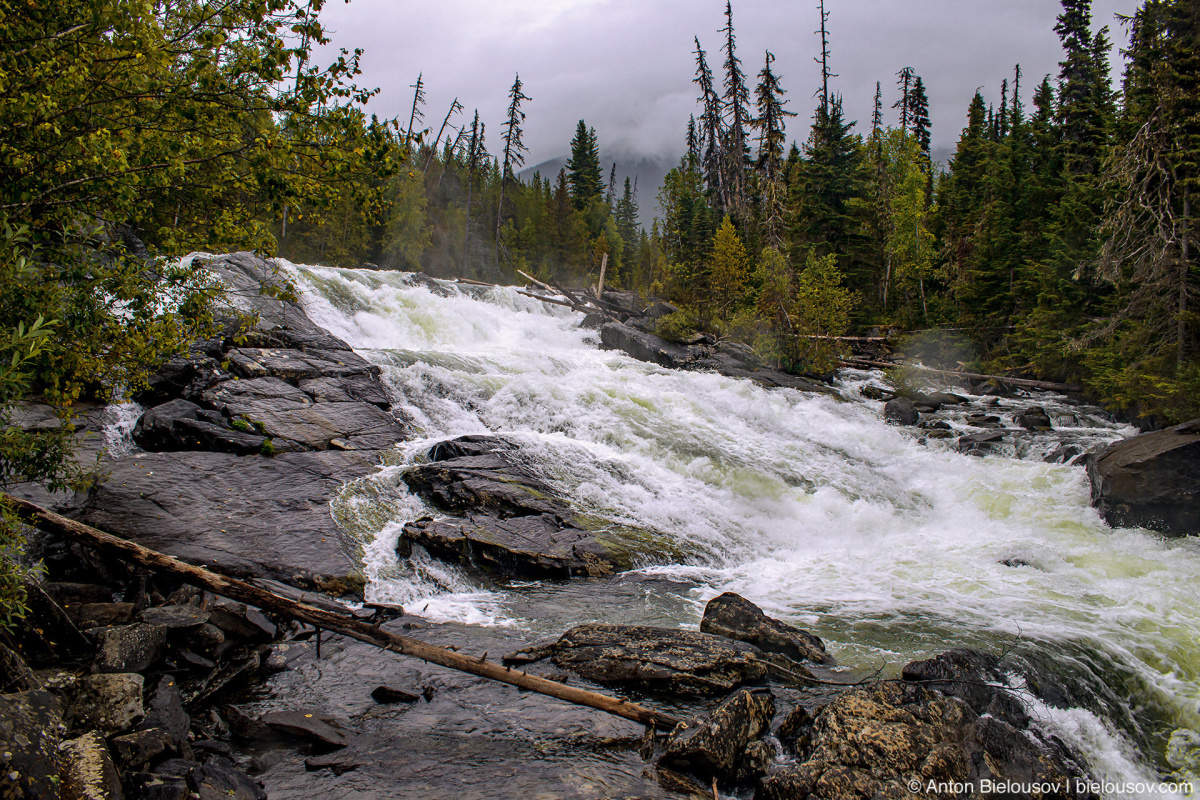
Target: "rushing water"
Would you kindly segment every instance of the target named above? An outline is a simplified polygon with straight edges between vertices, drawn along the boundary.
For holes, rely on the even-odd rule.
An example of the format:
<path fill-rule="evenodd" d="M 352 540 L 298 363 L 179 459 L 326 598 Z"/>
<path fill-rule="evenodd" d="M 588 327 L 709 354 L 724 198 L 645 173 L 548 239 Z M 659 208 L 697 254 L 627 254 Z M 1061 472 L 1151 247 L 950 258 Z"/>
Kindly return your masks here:
<path fill-rule="evenodd" d="M 1200 728 L 1200 539 L 1165 539 L 1144 530 L 1110 529 L 1090 506 L 1083 468 L 1041 462 L 1041 455 L 1064 441 L 1090 446 L 1130 434 L 1085 408 L 1039 398 L 1055 420 L 1056 439 L 1029 440 L 984 459 L 954 453 L 952 439 L 920 441 L 913 431 L 883 424 L 880 404 L 861 400 L 856 389 L 872 376 L 857 372 L 846 377 L 841 398 L 759 388 L 749 381 L 667 370 L 598 348 L 595 334 L 578 327 L 580 315 L 502 290 L 443 286 L 433 293 L 404 274 L 291 266 L 309 316 L 381 366 L 396 407 L 421 437 L 400 447 L 394 465 L 345 487 L 333 511 L 358 539 L 373 599 L 400 602 L 431 619 L 520 628 L 543 636 L 588 619 L 696 626 L 704 602 L 721 591 L 737 591 L 769 612 L 818 633 L 849 673 L 894 672 L 907 661 L 960 645 L 1013 653 L 1092 687 L 1103 697 L 1099 708 L 1064 710 L 1031 703 L 1041 723 L 1085 751 L 1097 776 L 1116 780 L 1155 779 L 1181 767 Z M 393 552 L 400 527 L 430 509 L 407 491 L 398 474 L 433 442 L 450 436 L 492 432 L 517 440 L 534 468 L 584 512 L 659 535 L 667 554 L 641 571 L 686 583 L 683 593 L 647 588 L 643 603 L 621 602 L 562 583 L 534 582 L 496 586 L 421 554 L 402 562 Z"/>

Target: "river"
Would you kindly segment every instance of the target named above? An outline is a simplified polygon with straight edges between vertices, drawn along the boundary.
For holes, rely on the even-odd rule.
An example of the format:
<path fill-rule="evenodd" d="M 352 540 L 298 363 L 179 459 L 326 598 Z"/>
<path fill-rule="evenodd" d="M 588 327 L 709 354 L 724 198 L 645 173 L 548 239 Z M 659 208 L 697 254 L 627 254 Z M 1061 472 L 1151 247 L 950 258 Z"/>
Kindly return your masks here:
<path fill-rule="evenodd" d="M 1101 699 L 1090 708 L 1059 709 L 1025 697 L 1040 724 L 1084 752 L 1096 777 L 1120 781 L 1157 779 L 1172 773 L 1168 750 L 1194 754 L 1200 728 L 1200 539 L 1167 539 L 1140 529 L 1111 529 L 1090 506 L 1083 467 L 1044 463 L 1041 456 L 1065 440 L 1088 448 L 1134 433 L 1091 409 L 1051 395 L 1001 403 L 1002 417 L 1035 402 L 1051 414 L 1056 431 L 984 458 L 955 453 L 952 439 L 922 441 L 914 431 L 883 423 L 880 403 L 862 399 L 858 389 L 880 377 L 863 371 L 844 374 L 837 397 L 761 388 L 748 381 L 665 369 L 599 348 L 596 333 L 579 327 L 581 315 L 518 295 L 513 290 L 414 283 L 408 274 L 287 265 L 309 316 L 380 366 L 396 406 L 420 437 L 400 446 L 393 465 L 345 487 L 333 508 L 363 559 L 371 600 L 399 603 L 432 621 L 533 639 L 587 620 L 696 627 L 705 602 L 722 591 L 738 591 L 768 612 L 820 635 L 848 677 L 897 674 L 903 663 L 961 645 L 1010 655 L 1067 677 Z M 622 582 L 519 582 L 499 586 L 417 553 L 408 561 L 396 557 L 395 546 L 402 523 L 431 512 L 397 478 L 435 440 L 470 433 L 496 433 L 518 441 L 531 466 L 583 512 L 654 534 L 671 557 L 653 559 Z M 943 414 L 954 428 L 973 430 L 952 414 Z M 283 694 L 297 691 L 294 678 L 276 688 Z"/>

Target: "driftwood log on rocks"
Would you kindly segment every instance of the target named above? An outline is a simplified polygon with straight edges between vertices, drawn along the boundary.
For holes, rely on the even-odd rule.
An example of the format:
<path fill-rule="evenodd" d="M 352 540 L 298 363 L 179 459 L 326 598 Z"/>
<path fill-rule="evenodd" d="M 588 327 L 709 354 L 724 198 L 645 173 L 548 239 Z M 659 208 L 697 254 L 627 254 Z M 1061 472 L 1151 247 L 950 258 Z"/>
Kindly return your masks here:
<path fill-rule="evenodd" d="M 663 730 L 670 730 L 680 722 L 677 718 L 621 699 L 569 686 L 487 661 L 486 657 L 476 658 L 384 630 L 374 625 L 282 596 L 246 582 L 217 574 L 201 567 L 194 566 L 54 513 L 29 502 L 4 494 L 0 500 L 14 510 L 23 521 L 46 532 L 54 533 L 156 572 L 168 574 L 183 582 L 203 588 L 216 594 L 347 636 L 374 646 L 420 659 L 424 661 L 554 697 L 574 704 L 587 706 Z"/>

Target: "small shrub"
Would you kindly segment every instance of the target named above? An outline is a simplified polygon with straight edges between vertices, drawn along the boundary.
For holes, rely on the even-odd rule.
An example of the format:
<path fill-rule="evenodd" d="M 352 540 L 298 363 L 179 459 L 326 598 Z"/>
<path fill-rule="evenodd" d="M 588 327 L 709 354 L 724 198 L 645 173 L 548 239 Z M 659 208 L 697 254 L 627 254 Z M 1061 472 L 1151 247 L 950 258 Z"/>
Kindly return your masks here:
<path fill-rule="evenodd" d="M 685 342 L 697 332 L 692 316 L 682 309 L 663 316 L 656 325 L 655 331 L 658 336 L 673 342 Z"/>

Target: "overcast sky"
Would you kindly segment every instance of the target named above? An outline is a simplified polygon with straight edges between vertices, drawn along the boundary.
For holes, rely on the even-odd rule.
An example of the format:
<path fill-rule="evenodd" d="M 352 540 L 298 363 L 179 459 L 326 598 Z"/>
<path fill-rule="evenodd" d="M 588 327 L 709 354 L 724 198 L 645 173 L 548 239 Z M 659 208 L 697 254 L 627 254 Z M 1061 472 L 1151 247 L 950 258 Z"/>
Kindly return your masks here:
<path fill-rule="evenodd" d="M 579 118 L 595 128 L 602 149 L 609 153 L 674 159 L 682 153 L 688 114 L 697 113 L 693 36 L 698 36 L 714 72 L 720 70 L 724 3 L 714 0 L 355 0 L 329 3 L 321 14 L 335 46 L 365 49 L 360 84 L 382 89 L 369 110 L 407 122 L 415 78 L 422 72 L 428 93 L 424 124 L 435 132 L 455 95 L 467 109 L 453 121 L 463 125 L 477 107 L 486 126 L 489 151 L 497 153 L 513 74 L 520 73 L 525 93 L 527 166 L 566 154 Z M 1054 0 L 826 0 L 834 88 L 843 94 L 847 117 L 860 121 L 856 131 L 867 132 L 876 82 L 882 80 L 887 121 L 895 122 L 896 71 L 910 65 L 924 78 L 930 103 L 934 149 L 941 152 L 953 147 L 962 129 L 970 96 L 980 86 L 988 102 L 998 102 L 1000 84 L 1018 62 L 1023 70 L 1022 95 L 1026 103 L 1043 74 L 1057 75 L 1061 51 L 1053 27 L 1061 6 Z M 738 50 L 752 92 L 767 49 L 776 55 L 775 68 L 797 117 L 790 120 L 788 140 L 805 139 L 819 79 L 816 0 L 734 0 L 733 14 Z M 1112 38 L 1121 45 L 1127 36 L 1113 15 L 1133 13 L 1138 0 L 1093 0 L 1093 26 L 1109 25 Z M 1120 56 L 1114 54 L 1114 85 L 1119 85 Z"/>

